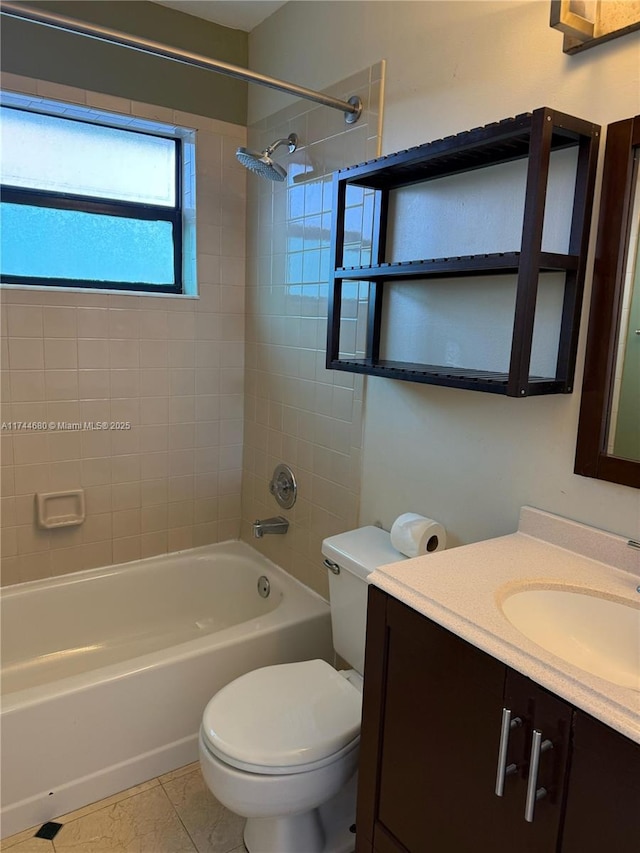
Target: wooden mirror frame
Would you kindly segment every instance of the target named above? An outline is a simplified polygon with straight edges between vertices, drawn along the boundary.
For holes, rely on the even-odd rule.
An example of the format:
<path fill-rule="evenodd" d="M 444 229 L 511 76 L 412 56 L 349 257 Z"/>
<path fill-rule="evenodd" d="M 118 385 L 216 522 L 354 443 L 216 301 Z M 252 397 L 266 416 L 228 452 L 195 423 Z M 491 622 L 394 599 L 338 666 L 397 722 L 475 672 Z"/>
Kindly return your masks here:
<path fill-rule="evenodd" d="M 603 178 L 584 375 L 576 451 L 575 473 L 640 489 L 640 462 L 610 455 L 606 450 L 609 423 L 610 407 L 617 351 L 621 309 L 628 249 L 630 218 L 633 207 L 634 158 L 640 155 L 640 115 L 608 125 Z"/>

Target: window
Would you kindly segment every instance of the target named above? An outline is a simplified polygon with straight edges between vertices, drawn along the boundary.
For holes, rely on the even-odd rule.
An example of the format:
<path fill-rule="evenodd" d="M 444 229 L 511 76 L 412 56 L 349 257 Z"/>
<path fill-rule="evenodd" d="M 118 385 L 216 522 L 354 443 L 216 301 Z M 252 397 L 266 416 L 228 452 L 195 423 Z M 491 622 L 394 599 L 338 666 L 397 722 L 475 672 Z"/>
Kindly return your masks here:
<path fill-rule="evenodd" d="M 74 287 L 169 293 L 183 293 L 183 139 L 170 127 L 164 136 L 152 122 L 126 120 L 131 124 L 153 126 L 153 132 L 106 124 L 84 118 L 91 111 L 75 108 L 70 116 L 52 112 L 35 112 L 13 104 L 1 106 L 2 136 L 1 165 L 1 278 L 7 284 Z"/>

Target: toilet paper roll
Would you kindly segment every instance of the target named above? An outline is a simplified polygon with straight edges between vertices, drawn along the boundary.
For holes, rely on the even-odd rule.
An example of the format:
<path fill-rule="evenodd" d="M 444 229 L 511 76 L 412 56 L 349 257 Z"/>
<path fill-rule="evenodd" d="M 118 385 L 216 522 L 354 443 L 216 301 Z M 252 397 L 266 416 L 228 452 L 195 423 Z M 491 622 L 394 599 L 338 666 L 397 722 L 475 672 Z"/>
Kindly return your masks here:
<path fill-rule="evenodd" d="M 414 557 L 442 550 L 446 547 L 446 532 L 444 527 L 438 522 L 415 513 L 406 513 L 399 516 L 393 524 L 390 533 L 391 543 L 395 549 L 408 557 Z"/>

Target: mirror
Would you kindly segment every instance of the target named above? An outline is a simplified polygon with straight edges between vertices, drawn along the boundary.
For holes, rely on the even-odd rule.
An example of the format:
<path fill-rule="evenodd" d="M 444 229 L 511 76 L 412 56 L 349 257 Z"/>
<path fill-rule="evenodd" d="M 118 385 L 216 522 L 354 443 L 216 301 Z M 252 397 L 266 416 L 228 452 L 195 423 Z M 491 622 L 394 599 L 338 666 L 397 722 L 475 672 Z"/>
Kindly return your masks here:
<path fill-rule="evenodd" d="M 586 356 L 576 455 L 575 473 L 640 488 L 640 167 L 640 115 L 608 126 Z"/>

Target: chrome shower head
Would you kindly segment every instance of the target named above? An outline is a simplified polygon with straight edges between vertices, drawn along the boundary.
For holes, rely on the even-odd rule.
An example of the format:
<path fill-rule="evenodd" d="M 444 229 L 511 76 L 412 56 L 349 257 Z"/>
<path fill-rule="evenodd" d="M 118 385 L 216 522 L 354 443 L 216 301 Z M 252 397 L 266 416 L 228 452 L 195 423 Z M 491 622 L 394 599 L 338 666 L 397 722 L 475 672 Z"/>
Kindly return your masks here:
<path fill-rule="evenodd" d="M 297 134 L 293 133 L 286 138 L 282 138 L 277 140 L 260 153 L 254 152 L 244 147 L 239 147 L 236 152 L 236 156 L 239 162 L 246 168 L 260 176 L 275 181 L 284 181 L 287 174 L 285 169 L 279 164 L 273 161 L 271 156 L 276 149 L 283 145 L 287 145 L 290 154 L 296 150 L 298 142 Z"/>

